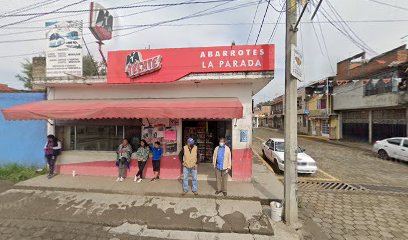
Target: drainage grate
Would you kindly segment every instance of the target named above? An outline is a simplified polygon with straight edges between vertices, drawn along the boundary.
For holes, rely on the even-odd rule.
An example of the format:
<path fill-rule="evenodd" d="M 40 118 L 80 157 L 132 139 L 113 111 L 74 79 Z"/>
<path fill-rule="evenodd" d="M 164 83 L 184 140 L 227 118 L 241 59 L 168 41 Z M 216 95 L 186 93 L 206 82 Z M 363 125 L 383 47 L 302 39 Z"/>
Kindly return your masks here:
<path fill-rule="evenodd" d="M 365 191 L 366 189 L 360 186 L 356 186 L 349 184 L 340 182 L 336 182 L 308 181 L 300 181 L 299 180 L 298 185 L 299 190 L 308 191 L 328 190 L 337 191 Z"/>

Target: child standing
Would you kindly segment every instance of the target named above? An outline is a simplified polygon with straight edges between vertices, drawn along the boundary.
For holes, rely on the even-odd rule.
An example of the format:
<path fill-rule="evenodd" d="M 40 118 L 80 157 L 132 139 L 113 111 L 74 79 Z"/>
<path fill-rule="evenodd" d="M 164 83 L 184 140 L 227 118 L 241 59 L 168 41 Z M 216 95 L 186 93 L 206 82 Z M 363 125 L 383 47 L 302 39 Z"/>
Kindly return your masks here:
<path fill-rule="evenodd" d="M 155 181 L 159 179 L 160 171 L 160 160 L 163 153 L 163 148 L 161 148 L 160 143 L 158 141 L 154 143 L 154 147 L 152 149 L 153 157 L 152 155 L 152 160 L 154 176 L 151 181 Z"/>
<path fill-rule="evenodd" d="M 118 181 L 122 182 L 126 176 L 126 168 L 129 166 L 132 153 L 132 148 L 127 139 L 123 139 L 122 144 L 120 144 L 117 151 L 118 157 L 118 159 L 116 165 L 118 166 L 119 170 L 118 177 L 116 181 Z"/>
<path fill-rule="evenodd" d="M 134 181 L 139 183 L 141 182 L 143 178 L 142 174 L 148 158 L 149 158 L 149 154 L 150 152 L 149 147 L 146 141 L 144 139 L 140 141 L 140 146 L 137 151 L 136 154 L 137 159 L 138 163 L 138 167 L 139 169 L 136 175 L 135 176 Z"/>

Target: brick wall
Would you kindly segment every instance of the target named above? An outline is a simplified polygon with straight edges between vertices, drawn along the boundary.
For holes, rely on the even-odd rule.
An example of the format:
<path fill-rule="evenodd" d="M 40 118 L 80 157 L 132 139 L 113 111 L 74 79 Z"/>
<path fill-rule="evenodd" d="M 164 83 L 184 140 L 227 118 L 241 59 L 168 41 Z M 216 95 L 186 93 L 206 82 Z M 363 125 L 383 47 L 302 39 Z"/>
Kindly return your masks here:
<path fill-rule="evenodd" d="M 342 61 L 337 64 L 337 80 L 350 80 L 355 79 L 368 78 L 371 76 L 381 72 L 387 70 L 388 66 L 393 62 L 398 62 L 402 63 L 404 62 L 408 62 L 408 51 L 404 45 L 400 47 L 395 49 L 388 52 L 382 54 L 376 57 L 371 59 L 367 62 L 362 64 L 358 67 L 356 63 L 352 63 L 352 58 Z"/>

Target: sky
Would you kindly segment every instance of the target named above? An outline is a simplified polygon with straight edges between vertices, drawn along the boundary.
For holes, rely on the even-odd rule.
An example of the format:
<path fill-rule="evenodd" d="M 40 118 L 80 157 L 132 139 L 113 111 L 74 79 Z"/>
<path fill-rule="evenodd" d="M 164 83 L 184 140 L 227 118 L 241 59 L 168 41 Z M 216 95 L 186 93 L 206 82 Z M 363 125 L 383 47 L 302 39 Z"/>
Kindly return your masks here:
<path fill-rule="evenodd" d="M 275 78 L 262 90 L 254 96 L 255 102 L 270 100 L 284 93 L 285 35 L 285 13 L 277 22 L 284 0 L 271 0 L 271 6 L 266 13 L 267 0 L 237 0 L 174 6 L 149 7 L 140 5 L 171 3 L 208 2 L 200 0 L 101 0 L 96 1 L 106 7 L 129 6 L 140 6 L 132 8 L 111 10 L 114 16 L 122 16 L 114 19 L 114 28 L 127 27 L 134 25 L 151 24 L 181 18 L 196 13 L 207 13 L 203 16 L 184 19 L 145 29 L 141 27 L 114 32 L 114 36 L 118 34 L 129 34 L 125 36 L 120 36 L 105 42 L 103 49 L 106 55 L 107 51 L 119 50 L 153 48 L 214 46 L 229 45 L 234 41 L 236 45 L 255 44 L 257 38 L 257 44 L 271 43 L 276 45 L 276 54 Z M 302 86 L 312 81 L 335 75 L 337 62 L 363 51 L 360 47 L 334 27 L 326 20 L 324 15 L 332 20 L 337 13 L 347 24 L 337 22 L 337 26 L 343 26 L 355 41 L 364 42 L 366 49 L 371 48 L 368 57 L 393 49 L 407 42 L 408 28 L 408 0 L 323 0 L 322 6 L 312 23 L 310 17 L 314 7 L 312 3 L 303 18 L 298 33 L 298 49 L 304 53 L 304 80 L 297 85 Z M 18 24 L 3 26 L 33 17 L 31 16 L 5 17 L 10 11 L 32 5 L 37 8 L 20 13 L 46 13 L 71 4 L 75 4 L 63 10 L 74 10 L 89 9 L 90 1 L 82 0 L 16 0 L 12 1 L 0 0 L 2 5 L 0 13 L 0 82 L 21 90 L 24 86 L 15 77 L 21 70 L 21 63 L 44 51 L 46 46 L 45 40 L 39 39 L 45 37 L 45 21 L 84 20 L 84 37 L 91 53 L 97 60 L 101 60 L 94 38 L 87 27 L 89 17 L 87 12 L 78 13 L 47 14 Z M 208 13 L 227 8 L 232 10 L 212 14 Z M 273 38 L 269 40 L 276 25 L 276 30 Z M 265 15 L 264 23 L 260 32 L 261 23 Z M 83 54 L 87 54 L 84 47 Z M 254 24 L 251 30 L 253 20 Z"/>

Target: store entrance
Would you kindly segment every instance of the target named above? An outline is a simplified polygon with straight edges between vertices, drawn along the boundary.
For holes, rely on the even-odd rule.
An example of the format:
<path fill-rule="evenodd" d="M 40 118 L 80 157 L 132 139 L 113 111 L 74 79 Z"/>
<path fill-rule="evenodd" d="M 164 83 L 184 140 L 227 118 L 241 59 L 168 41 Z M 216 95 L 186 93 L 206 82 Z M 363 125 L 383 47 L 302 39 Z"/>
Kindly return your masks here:
<path fill-rule="evenodd" d="M 218 143 L 218 138 L 225 137 L 227 145 L 231 148 L 232 144 L 232 120 L 183 120 L 182 124 L 183 140 L 183 145 L 186 143 L 188 138 L 192 137 L 195 141 L 197 145 L 199 153 L 199 161 L 203 163 L 208 163 L 212 162 L 212 158 L 214 149 Z"/>

